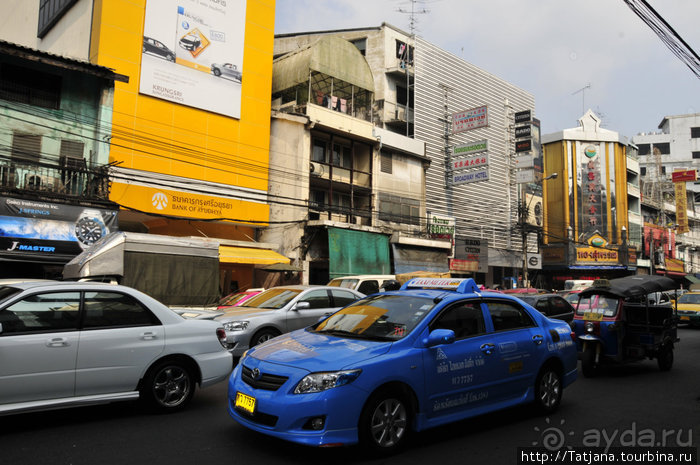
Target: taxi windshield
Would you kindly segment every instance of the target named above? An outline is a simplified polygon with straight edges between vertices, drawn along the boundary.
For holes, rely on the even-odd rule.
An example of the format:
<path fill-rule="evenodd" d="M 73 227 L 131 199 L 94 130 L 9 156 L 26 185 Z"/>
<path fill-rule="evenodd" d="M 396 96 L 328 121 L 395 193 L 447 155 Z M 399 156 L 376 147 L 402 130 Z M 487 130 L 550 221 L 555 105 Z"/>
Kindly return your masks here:
<path fill-rule="evenodd" d="M 595 294 L 589 296 L 583 297 L 579 299 L 576 309 L 576 314 L 579 315 L 593 314 L 604 317 L 614 317 L 617 313 L 618 303 L 618 299 Z"/>
<path fill-rule="evenodd" d="M 317 325 L 312 331 L 320 333 L 363 339 L 392 341 L 401 339 L 413 330 L 435 305 L 432 299 L 422 297 L 399 295 L 380 294 L 360 300 L 334 314 Z"/>
<path fill-rule="evenodd" d="M 700 293 L 696 294 L 697 293 L 686 293 L 677 298 L 677 302 L 680 304 L 700 304 Z"/>

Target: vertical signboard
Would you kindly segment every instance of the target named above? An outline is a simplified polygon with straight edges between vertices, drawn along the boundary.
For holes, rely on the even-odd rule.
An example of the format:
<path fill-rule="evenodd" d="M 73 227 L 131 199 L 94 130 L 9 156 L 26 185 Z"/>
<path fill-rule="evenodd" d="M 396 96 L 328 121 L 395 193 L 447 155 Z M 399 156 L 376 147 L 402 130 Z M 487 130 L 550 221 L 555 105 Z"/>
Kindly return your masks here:
<path fill-rule="evenodd" d="M 578 159 L 582 161 L 580 165 L 581 177 L 580 223 L 582 231 L 589 236 L 597 232 L 603 233 L 606 230 L 604 213 L 605 211 L 605 184 L 602 178 L 600 147 L 594 144 L 589 144 L 581 147 Z"/>
<path fill-rule="evenodd" d="M 147 0 L 144 29 L 139 92 L 147 95 L 240 119 L 241 94 L 246 8 L 246 0 L 180 0 L 176 2 L 169 0 Z"/>

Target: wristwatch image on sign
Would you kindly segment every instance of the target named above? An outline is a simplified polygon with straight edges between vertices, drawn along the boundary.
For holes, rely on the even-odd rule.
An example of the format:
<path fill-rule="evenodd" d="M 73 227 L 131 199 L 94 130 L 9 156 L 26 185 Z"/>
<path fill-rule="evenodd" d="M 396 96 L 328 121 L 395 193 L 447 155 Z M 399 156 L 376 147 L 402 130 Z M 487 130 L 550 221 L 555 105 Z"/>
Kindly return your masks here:
<path fill-rule="evenodd" d="M 91 245 L 103 237 L 106 233 L 106 227 L 102 218 L 101 212 L 97 210 L 86 209 L 81 213 L 76 222 L 75 227 L 75 235 L 81 248 L 85 248 Z"/>

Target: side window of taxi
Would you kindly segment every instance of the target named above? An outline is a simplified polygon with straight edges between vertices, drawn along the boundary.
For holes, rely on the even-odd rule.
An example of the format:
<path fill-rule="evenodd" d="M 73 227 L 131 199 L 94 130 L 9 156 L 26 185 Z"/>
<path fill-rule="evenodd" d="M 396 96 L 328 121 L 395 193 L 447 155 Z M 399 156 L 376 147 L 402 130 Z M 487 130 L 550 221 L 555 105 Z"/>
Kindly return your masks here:
<path fill-rule="evenodd" d="M 486 303 L 493 323 L 494 331 L 502 331 L 530 327 L 535 325 L 531 317 L 523 308 L 514 303 L 503 301 L 492 301 Z"/>
<path fill-rule="evenodd" d="M 57 292 L 32 295 L 12 304 L 0 311 L 0 321 L 3 330 L 2 335 L 18 333 L 76 330 L 78 326 L 78 319 L 80 303 L 80 292 Z"/>
<path fill-rule="evenodd" d="M 485 325 L 482 311 L 479 302 L 475 301 L 473 302 L 460 302 L 451 306 L 446 309 L 434 320 L 430 326 L 431 331 L 437 329 L 449 329 L 454 331 L 456 340 L 481 334 L 485 332 Z"/>

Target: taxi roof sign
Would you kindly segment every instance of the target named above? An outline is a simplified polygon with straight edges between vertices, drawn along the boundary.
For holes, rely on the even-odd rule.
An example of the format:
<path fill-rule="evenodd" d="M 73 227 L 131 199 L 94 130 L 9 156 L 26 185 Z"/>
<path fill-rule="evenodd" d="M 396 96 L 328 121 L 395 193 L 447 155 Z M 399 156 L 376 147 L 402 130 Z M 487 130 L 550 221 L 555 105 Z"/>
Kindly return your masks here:
<path fill-rule="evenodd" d="M 480 292 L 480 290 L 473 278 L 459 279 L 461 278 L 414 278 L 405 283 L 400 290 L 417 289 L 435 289 L 452 290 L 461 293 L 469 293 Z"/>

